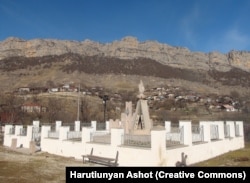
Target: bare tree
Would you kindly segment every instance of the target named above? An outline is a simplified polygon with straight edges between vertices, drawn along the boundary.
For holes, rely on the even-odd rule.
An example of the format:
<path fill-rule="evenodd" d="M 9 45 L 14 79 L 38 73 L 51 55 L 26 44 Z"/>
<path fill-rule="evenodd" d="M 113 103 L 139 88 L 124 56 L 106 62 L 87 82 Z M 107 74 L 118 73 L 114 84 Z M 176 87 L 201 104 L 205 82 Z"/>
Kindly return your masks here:
<path fill-rule="evenodd" d="M 54 122 L 59 119 L 60 119 L 61 112 L 63 111 L 63 107 L 62 103 L 59 99 L 55 98 L 49 98 L 48 101 L 47 114 L 48 122 L 50 123 Z"/>
<path fill-rule="evenodd" d="M 80 120 L 84 122 L 90 121 L 91 120 L 90 117 L 90 107 L 88 102 L 84 97 L 82 100 L 81 98 L 80 113 L 81 113 Z"/>
<path fill-rule="evenodd" d="M 23 122 L 23 113 L 21 109 L 21 105 L 22 105 L 23 101 L 22 99 L 17 97 L 13 94 L 9 94 L 7 95 L 2 95 L 1 97 L 2 101 L 1 108 L 1 113 L 4 114 L 5 117 L 4 122 L 9 123 Z M 2 118 L 1 120 L 3 120 Z"/>

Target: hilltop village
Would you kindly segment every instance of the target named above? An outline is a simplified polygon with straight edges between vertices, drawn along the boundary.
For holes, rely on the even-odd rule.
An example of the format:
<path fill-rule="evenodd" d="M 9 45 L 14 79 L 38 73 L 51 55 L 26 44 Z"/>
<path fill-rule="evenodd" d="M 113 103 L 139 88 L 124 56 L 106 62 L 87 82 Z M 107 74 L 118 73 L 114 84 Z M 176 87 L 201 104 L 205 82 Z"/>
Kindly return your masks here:
<path fill-rule="evenodd" d="M 224 96 L 220 96 L 215 94 L 207 95 L 196 93 L 192 91 L 186 90 L 180 87 L 160 87 L 145 89 L 145 94 L 148 101 L 149 108 L 154 111 L 162 109 L 167 110 L 173 111 L 185 109 L 186 110 L 195 110 L 194 108 L 198 106 L 205 109 L 210 112 L 242 112 L 244 109 L 244 105 L 239 100 L 237 92 L 232 93 L 231 96 L 226 95 Z M 21 87 L 16 90 L 14 94 L 22 95 L 39 94 L 46 93 L 55 94 L 66 93 L 71 94 L 76 96 L 79 92 L 79 87 L 73 84 L 64 84 L 57 87 L 46 88 L 40 87 L 42 88 Z M 109 101 L 117 103 L 121 102 L 122 103 L 127 100 L 132 100 L 136 100 L 136 97 L 130 96 L 130 98 L 128 99 L 127 93 L 122 92 L 115 92 L 110 91 L 106 92 L 109 97 Z M 80 93 L 84 96 L 101 97 L 104 93 L 104 88 L 96 86 L 98 87 L 90 87 L 80 88 Z M 115 108 L 122 111 L 118 107 Z"/>

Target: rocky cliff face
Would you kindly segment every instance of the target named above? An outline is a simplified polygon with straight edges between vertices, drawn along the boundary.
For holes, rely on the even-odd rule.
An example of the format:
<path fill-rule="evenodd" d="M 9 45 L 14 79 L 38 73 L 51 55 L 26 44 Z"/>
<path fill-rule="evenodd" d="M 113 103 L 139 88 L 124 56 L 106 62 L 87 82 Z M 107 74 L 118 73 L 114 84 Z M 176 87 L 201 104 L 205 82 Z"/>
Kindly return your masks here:
<path fill-rule="evenodd" d="M 121 40 L 112 42 L 112 43 L 103 44 L 89 40 L 81 41 L 83 42 L 65 40 L 43 39 L 24 40 L 12 37 L 0 42 L 0 60 L 11 57 L 21 56 L 24 57 L 39 57 L 51 55 L 60 55 L 68 53 L 74 53 L 86 56 L 92 56 L 113 57 L 121 59 L 125 59 L 148 58 L 169 66 L 178 68 L 189 69 L 203 70 L 207 71 L 213 69 L 226 72 L 235 67 L 245 71 L 250 72 L 250 52 L 232 51 L 227 54 L 223 54 L 218 52 L 205 53 L 199 52 L 192 52 L 186 48 L 178 47 L 173 47 L 169 45 L 160 43 L 153 41 L 139 42 L 135 37 L 126 37 Z"/>

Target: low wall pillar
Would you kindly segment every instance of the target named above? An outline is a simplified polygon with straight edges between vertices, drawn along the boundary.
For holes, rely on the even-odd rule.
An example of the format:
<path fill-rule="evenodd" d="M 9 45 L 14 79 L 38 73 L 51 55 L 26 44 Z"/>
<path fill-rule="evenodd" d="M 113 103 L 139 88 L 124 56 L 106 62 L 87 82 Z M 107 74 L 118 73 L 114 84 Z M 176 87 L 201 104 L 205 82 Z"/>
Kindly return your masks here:
<path fill-rule="evenodd" d="M 62 121 L 56 121 L 55 131 L 59 131 L 59 130 L 62 125 Z"/>
<path fill-rule="evenodd" d="M 211 142 L 210 129 L 210 122 L 208 121 L 200 121 L 199 125 L 203 127 L 203 138 L 204 142 Z"/>
<path fill-rule="evenodd" d="M 10 133 L 10 132 L 13 127 L 13 125 L 5 125 L 5 129 L 4 133 L 3 144 L 5 146 L 9 146 L 10 148 L 11 145 L 12 137 L 15 135 Z"/>
<path fill-rule="evenodd" d="M 32 125 L 28 125 L 27 128 L 27 138 L 30 142 L 32 140 L 33 126 Z"/>
<path fill-rule="evenodd" d="M 96 130 L 97 122 L 95 121 L 91 121 L 91 126 L 94 130 L 95 132 Z"/>
<path fill-rule="evenodd" d="M 40 123 L 40 121 L 33 121 L 33 126 L 35 127 L 39 127 Z"/>
<path fill-rule="evenodd" d="M 165 127 L 166 133 L 170 132 L 171 130 L 171 121 L 165 121 Z"/>
<path fill-rule="evenodd" d="M 10 130 L 13 128 L 13 125 L 5 125 L 5 128 L 4 135 L 9 135 L 10 134 Z"/>
<path fill-rule="evenodd" d="M 80 121 L 75 121 L 75 124 L 74 131 L 80 131 Z"/>
<path fill-rule="evenodd" d="M 70 130 L 70 127 L 68 126 L 61 126 L 59 130 L 59 139 L 60 141 L 68 139 L 67 138 L 67 134 Z"/>
<path fill-rule="evenodd" d="M 106 128 L 104 128 L 108 131 L 110 131 L 110 122 L 108 121 L 106 121 Z"/>
<path fill-rule="evenodd" d="M 41 131 L 41 142 L 42 140 L 42 139 L 47 138 L 48 138 L 48 133 L 51 129 L 51 126 L 42 126 Z"/>
<path fill-rule="evenodd" d="M 182 136 L 183 140 L 183 144 L 185 145 L 192 146 L 192 134 L 191 121 L 180 121 L 179 123 L 179 127 L 183 127 L 183 138 Z"/>
<path fill-rule="evenodd" d="M 160 166 L 165 165 L 166 161 L 166 130 L 151 130 L 151 145 L 152 157 L 154 157 L 156 162 L 157 162 L 156 166 Z"/>
<path fill-rule="evenodd" d="M 82 127 L 82 143 L 84 144 L 91 141 L 91 136 L 94 131 L 94 128 L 88 127 Z"/>
<path fill-rule="evenodd" d="M 111 131 L 111 146 L 115 147 L 123 144 L 122 139 L 123 141 L 124 129 L 112 128 Z"/>
<path fill-rule="evenodd" d="M 47 145 L 44 139 L 47 138 L 48 138 L 48 133 L 51 129 L 51 126 L 42 126 L 41 129 L 41 140 L 40 144 L 41 150 L 43 150 L 45 146 L 45 150 L 47 146 Z"/>

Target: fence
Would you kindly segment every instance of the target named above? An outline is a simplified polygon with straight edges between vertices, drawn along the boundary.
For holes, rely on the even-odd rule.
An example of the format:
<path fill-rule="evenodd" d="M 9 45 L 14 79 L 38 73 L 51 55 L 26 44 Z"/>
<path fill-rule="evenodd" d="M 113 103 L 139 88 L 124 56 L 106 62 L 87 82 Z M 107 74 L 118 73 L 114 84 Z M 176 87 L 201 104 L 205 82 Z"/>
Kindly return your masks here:
<path fill-rule="evenodd" d="M 80 123 L 80 129 L 82 129 L 82 127 L 91 127 L 91 123 L 89 122 L 84 122 Z"/>
<path fill-rule="evenodd" d="M 97 122 L 96 125 L 96 130 L 105 130 L 106 128 L 106 123 L 101 122 Z"/>
<path fill-rule="evenodd" d="M 19 132 L 19 135 L 22 136 L 26 136 L 27 134 L 27 128 L 21 128 Z"/>
<path fill-rule="evenodd" d="M 54 138 L 59 139 L 59 131 L 48 131 L 48 138 Z"/>
<path fill-rule="evenodd" d="M 171 126 L 171 123 L 165 122 L 165 129 L 154 128 L 146 136 L 145 133 L 133 134 L 126 134 L 125 129 L 119 128 L 111 128 L 112 135 L 108 131 L 95 131 L 95 128 L 82 128 L 82 143 L 76 142 L 66 141 L 68 132 L 68 138 L 76 138 L 79 134 L 79 132 L 69 134 L 69 127 L 60 127 L 60 133 L 52 130 L 50 133 L 49 137 L 55 138 L 60 135 L 60 139 L 48 139 L 47 136 L 51 126 L 42 126 L 41 150 L 48 153 L 68 157 L 73 157 L 80 160 L 85 153 L 89 153 L 90 149 L 94 147 L 95 154 L 100 154 L 105 157 L 114 157 L 115 151 L 119 151 L 119 166 L 176 166 L 176 163 L 181 161 L 181 153 L 184 152 L 188 157 L 187 165 L 212 158 L 226 152 L 244 147 L 244 144 L 242 122 L 227 122 L 230 126 L 230 130 L 232 138 L 228 139 L 224 139 L 223 122 L 210 122 L 205 121 L 199 124 L 201 126 L 192 126 L 191 122 L 181 121 L 178 126 Z M 17 135 L 7 135 L 12 125 L 5 126 L 6 131 L 3 145 L 11 147 L 13 138 L 17 139 L 17 148 L 22 144 L 29 149 L 31 136 L 31 126 L 28 126 L 28 132 L 27 139 Z M 241 137 L 234 137 L 234 130 L 235 124 L 239 124 L 239 130 Z M 202 133 L 204 133 L 204 140 L 209 143 L 196 144 L 192 144 L 192 141 L 195 142 L 202 141 Z M 168 141 L 173 142 L 169 145 L 186 144 L 170 148 L 166 147 L 166 142 Z M 220 138 L 222 140 L 212 141 L 210 144 L 210 130 L 211 128 L 212 139 Z M 22 128 L 20 125 L 15 127 L 16 133 Z M 91 141 L 98 143 L 90 143 Z M 218 132 L 220 133 L 218 137 Z"/>
<path fill-rule="evenodd" d="M 218 125 L 210 125 L 210 139 L 213 140 L 218 140 L 219 138 L 219 136 Z"/>
<path fill-rule="evenodd" d="M 192 143 L 196 143 L 203 142 L 204 140 L 204 133 L 203 126 L 195 125 L 193 125 L 192 128 Z"/>
<path fill-rule="evenodd" d="M 177 145 L 183 144 L 183 127 L 175 126 L 171 126 L 170 131 L 171 132 L 167 132 L 166 135 L 166 145 L 167 147 Z"/>
<path fill-rule="evenodd" d="M 122 139 L 123 145 L 130 146 L 145 147 L 150 148 L 151 146 L 151 135 L 135 135 L 125 134 Z"/>
<path fill-rule="evenodd" d="M 15 126 L 14 126 L 9 129 L 9 133 L 10 135 L 14 135 L 15 133 Z"/>
<path fill-rule="evenodd" d="M 106 131 L 102 131 L 98 132 L 94 132 L 90 134 L 90 141 L 95 143 L 99 143 L 110 144 L 111 142 L 111 134 Z"/>
<path fill-rule="evenodd" d="M 224 126 L 224 134 L 225 138 L 230 138 L 230 125 L 226 124 Z"/>
<path fill-rule="evenodd" d="M 80 141 L 82 137 L 82 132 L 80 131 L 70 131 L 68 132 L 67 133 L 67 139 L 70 140 L 79 140 Z"/>
<path fill-rule="evenodd" d="M 238 137 L 240 136 L 240 129 L 239 124 L 236 124 L 235 127 L 235 136 Z"/>

